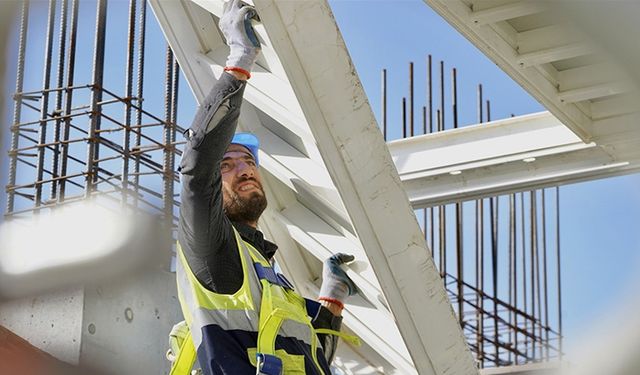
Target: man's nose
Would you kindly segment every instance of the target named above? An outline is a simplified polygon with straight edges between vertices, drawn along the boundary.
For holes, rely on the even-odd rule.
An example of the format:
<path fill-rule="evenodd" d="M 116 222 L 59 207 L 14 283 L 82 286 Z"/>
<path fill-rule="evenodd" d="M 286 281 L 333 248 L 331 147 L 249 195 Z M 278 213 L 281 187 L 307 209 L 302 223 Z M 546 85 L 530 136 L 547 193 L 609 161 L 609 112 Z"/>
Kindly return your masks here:
<path fill-rule="evenodd" d="M 237 173 L 240 176 L 253 177 L 255 172 L 253 167 L 249 164 L 243 161 L 241 161 L 236 165 Z"/>

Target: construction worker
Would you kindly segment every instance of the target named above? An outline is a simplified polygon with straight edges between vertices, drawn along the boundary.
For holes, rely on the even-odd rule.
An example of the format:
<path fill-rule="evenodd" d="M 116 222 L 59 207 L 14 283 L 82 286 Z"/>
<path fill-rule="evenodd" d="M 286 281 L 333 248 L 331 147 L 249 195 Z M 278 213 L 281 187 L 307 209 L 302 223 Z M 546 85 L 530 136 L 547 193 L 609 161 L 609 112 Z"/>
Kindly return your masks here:
<path fill-rule="evenodd" d="M 356 287 L 339 265 L 353 260 L 353 255 L 337 254 L 325 261 L 319 302 L 305 300 L 299 296 L 285 277 L 275 271 L 271 262 L 278 246 L 266 240 L 256 226 L 267 204 L 258 167 L 258 139 L 250 133 L 235 134 L 244 89 L 261 46 L 251 24 L 251 19 L 257 16 L 254 8 L 233 0 L 227 3 L 219 25 L 230 49 L 224 72 L 198 110 L 191 127 L 185 134 L 188 139 L 180 166 L 182 185 L 176 272 L 180 302 L 192 338 L 183 341 L 171 374 L 188 374 L 196 356 L 204 374 L 330 374 L 329 364 L 334 357 L 340 327 L 343 302 L 347 296 L 356 293 Z"/>

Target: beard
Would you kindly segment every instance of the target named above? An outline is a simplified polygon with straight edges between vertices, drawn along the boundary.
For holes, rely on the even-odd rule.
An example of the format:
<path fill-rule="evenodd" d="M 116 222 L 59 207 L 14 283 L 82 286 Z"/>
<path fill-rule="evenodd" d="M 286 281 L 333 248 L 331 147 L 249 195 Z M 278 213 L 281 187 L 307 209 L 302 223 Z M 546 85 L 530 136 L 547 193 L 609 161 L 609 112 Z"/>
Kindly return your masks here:
<path fill-rule="evenodd" d="M 267 201 L 262 187 L 260 185 L 259 191 L 254 192 L 248 196 L 241 196 L 231 189 L 225 189 L 227 194 L 225 194 L 223 205 L 224 211 L 230 221 L 234 222 L 247 223 L 257 222 L 259 218 L 267 206 Z"/>

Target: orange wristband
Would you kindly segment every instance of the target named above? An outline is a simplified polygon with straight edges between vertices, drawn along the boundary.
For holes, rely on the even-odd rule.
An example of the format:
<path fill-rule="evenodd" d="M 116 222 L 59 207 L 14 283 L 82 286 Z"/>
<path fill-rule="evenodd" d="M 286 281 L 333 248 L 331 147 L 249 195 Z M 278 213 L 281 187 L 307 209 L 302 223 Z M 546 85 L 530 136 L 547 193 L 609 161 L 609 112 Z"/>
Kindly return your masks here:
<path fill-rule="evenodd" d="M 250 72 L 246 70 L 239 67 L 227 66 L 225 68 L 224 66 L 224 71 L 235 71 L 246 75 L 248 80 L 251 76 Z"/>

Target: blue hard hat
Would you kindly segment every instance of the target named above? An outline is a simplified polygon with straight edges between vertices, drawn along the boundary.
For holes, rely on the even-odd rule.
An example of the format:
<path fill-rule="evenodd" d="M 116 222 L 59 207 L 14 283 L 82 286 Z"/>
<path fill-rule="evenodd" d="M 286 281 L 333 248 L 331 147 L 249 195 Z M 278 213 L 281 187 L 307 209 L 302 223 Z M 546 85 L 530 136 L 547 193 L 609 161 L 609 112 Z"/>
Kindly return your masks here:
<path fill-rule="evenodd" d="M 246 147 L 250 151 L 254 158 L 257 167 L 259 165 L 258 154 L 259 144 L 259 140 L 254 134 L 246 132 L 242 132 L 240 133 L 236 133 L 232 139 L 231 144 L 237 144 Z"/>

